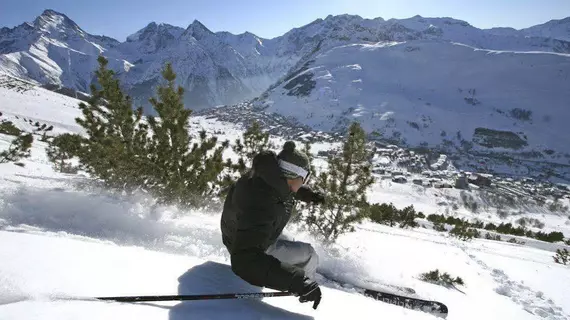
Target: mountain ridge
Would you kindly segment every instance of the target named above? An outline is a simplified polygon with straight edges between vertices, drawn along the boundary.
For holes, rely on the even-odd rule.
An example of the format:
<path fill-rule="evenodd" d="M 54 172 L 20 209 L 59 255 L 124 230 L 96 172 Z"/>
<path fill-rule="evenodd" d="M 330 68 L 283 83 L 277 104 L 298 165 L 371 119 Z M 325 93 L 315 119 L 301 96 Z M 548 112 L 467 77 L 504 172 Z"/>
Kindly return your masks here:
<path fill-rule="evenodd" d="M 564 52 L 570 52 L 570 42 L 544 38 L 528 39 L 517 36 L 501 36 L 473 27 L 467 22 L 451 18 L 426 18 L 418 15 L 405 19 L 365 19 L 358 15 L 343 14 L 319 18 L 305 25 L 294 28 L 280 36 L 269 39 L 262 38 L 248 31 L 236 35 L 226 31 L 213 32 L 197 19 L 184 28 L 162 23 L 151 22 L 144 27 L 130 35 L 122 42 L 103 35 L 93 35 L 87 32 L 66 15 L 47 8 L 33 23 L 24 23 L 11 29 L 5 27 L 0 30 L 0 70 L 11 75 L 32 80 L 42 84 L 62 86 L 88 93 L 89 85 L 93 83 L 97 56 L 102 54 L 111 59 L 110 66 L 121 78 L 128 93 L 134 97 L 136 103 L 145 105 L 160 81 L 160 70 L 168 60 L 180 74 L 177 82 L 187 90 L 185 102 L 198 109 L 227 104 L 234 104 L 257 97 L 320 50 L 326 50 L 338 45 L 359 42 L 408 41 L 426 39 L 454 41 L 486 49 L 506 50 L 510 49 Z"/>

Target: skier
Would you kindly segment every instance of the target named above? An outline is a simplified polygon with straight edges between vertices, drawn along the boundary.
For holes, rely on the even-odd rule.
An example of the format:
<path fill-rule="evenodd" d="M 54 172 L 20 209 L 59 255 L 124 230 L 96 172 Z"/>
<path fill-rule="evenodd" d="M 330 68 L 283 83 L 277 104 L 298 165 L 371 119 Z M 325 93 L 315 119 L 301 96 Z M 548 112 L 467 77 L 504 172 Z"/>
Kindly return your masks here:
<path fill-rule="evenodd" d="M 318 263 L 318 257 L 313 247 L 308 243 L 285 240 L 281 233 L 289 221 L 296 199 L 309 203 L 323 204 L 325 200 L 323 194 L 312 190 L 306 184 L 310 176 L 310 161 L 306 154 L 296 149 L 294 141 L 287 141 L 278 155 L 271 151 L 262 151 L 254 157 L 251 170 L 230 187 L 225 200 L 221 221 L 222 240 L 231 256 L 231 266 L 234 273 L 247 282 L 256 286 L 294 293 L 302 303 L 312 301 L 315 310 L 321 299 L 321 291 L 314 278 Z"/>

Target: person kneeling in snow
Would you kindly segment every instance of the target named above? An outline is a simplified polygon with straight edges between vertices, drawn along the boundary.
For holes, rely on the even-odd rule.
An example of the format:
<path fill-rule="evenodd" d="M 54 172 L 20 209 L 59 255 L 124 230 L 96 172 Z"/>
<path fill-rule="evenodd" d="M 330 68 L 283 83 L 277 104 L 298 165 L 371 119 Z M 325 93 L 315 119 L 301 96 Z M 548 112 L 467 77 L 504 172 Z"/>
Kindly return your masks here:
<path fill-rule="evenodd" d="M 306 184 L 310 176 L 310 161 L 306 154 L 296 149 L 294 142 L 289 141 L 284 144 L 283 149 L 278 155 L 271 151 L 262 151 L 254 157 L 251 170 L 230 187 L 225 200 L 221 220 L 222 239 L 231 256 L 231 266 L 234 273 L 250 284 L 282 291 L 288 291 L 294 293 L 302 303 L 312 301 L 315 310 L 321 299 L 321 291 L 314 278 L 318 264 L 318 255 L 309 243 L 289 241 L 282 238 L 281 234 L 288 222 L 296 199 L 309 203 L 325 203 L 323 194 L 312 190 Z"/>

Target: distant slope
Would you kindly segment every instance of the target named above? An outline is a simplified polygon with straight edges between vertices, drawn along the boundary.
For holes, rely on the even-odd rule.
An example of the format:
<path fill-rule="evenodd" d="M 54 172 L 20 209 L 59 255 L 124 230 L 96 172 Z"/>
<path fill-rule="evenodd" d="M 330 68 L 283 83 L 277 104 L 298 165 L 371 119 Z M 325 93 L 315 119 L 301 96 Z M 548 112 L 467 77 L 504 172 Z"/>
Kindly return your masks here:
<path fill-rule="evenodd" d="M 437 41 L 409 41 L 340 46 L 317 55 L 256 102 L 257 107 L 296 118 L 303 123 L 319 130 L 330 131 L 342 130 L 350 121 L 359 120 L 369 132 L 376 131 L 384 138 L 414 146 L 454 145 L 460 148 L 495 151 L 538 151 L 541 157 L 551 157 L 541 152 L 552 148 L 557 154 L 557 161 L 568 164 L 569 159 L 560 155 L 570 153 L 570 132 L 568 128 L 570 91 L 570 55 L 547 53 L 480 50 L 463 45 Z"/>
<path fill-rule="evenodd" d="M 0 111 L 2 114 L 0 120 L 7 120 L 13 122 L 16 126 L 25 131 L 42 133 L 46 130 L 37 130 L 44 125 L 44 129 L 54 127 L 46 133 L 52 135 L 68 132 L 77 133 L 82 133 L 83 129 L 75 123 L 75 118 L 81 116 L 81 112 L 79 109 L 80 100 L 63 95 L 40 87 L 33 83 L 4 74 L 0 73 Z M 35 125 L 39 123 L 39 128 Z"/>
<path fill-rule="evenodd" d="M 570 41 L 570 17 L 565 18 L 557 20 L 552 20 L 543 24 L 538 25 L 527 28 L 520 31 L 527 36 L 552 38 L 566 41 Z"/>

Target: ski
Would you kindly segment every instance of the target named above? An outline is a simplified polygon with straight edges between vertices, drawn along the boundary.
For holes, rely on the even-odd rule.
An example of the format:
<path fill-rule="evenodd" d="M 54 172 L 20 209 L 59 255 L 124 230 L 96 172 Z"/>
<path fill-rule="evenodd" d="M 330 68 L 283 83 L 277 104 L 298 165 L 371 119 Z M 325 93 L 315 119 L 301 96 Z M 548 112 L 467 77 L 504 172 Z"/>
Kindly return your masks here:
<path fill-rule="evenodd" d="M 446 305 L 437 301 L 432 301 L 410 296 L 409 294 L 414 294 L 415 292 L 412 288 L 400 287 L 392 285 L 378 284 L 377 285 L 389 288 L 388 290 L 375 290 L 365 288 L 351 284 L 338 281 L 320 273 L 319 274 L 322 278 L 321 282 L 327 283 L 339 289 L 343 289 L 350 292 L 356 292 L 365 296 L 382 302 L 400 306 L 405 308 L 428 313 L 441 318 L 446 318 L 448 314 L 448 309 Z"/>
<path fill-rule="evenodd" d="M 448 309 L 446 305 L 440 302 L 427 300 L 384 292 L 368 289 L 364 289 L 364 295 L 380 301 L 404 307 L 410 309 L 425 312 L 441 318 L 446 318 L 448 314 Z"/>

